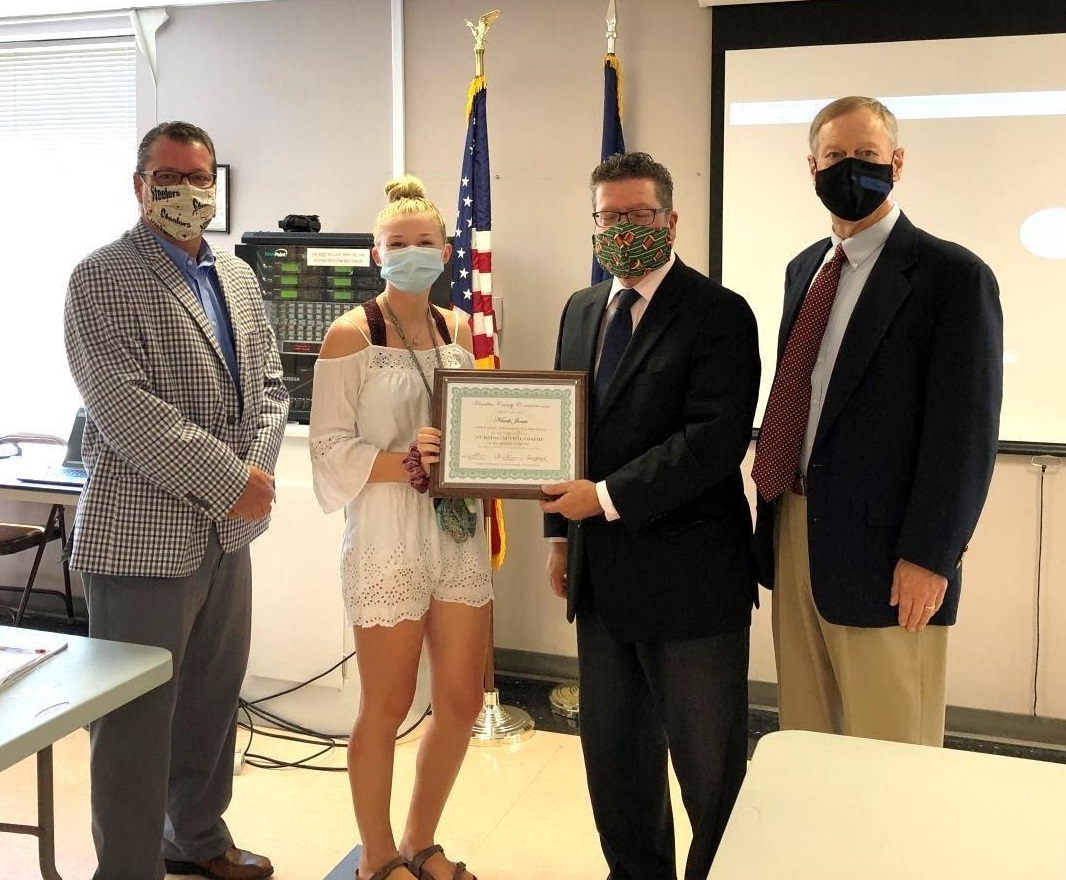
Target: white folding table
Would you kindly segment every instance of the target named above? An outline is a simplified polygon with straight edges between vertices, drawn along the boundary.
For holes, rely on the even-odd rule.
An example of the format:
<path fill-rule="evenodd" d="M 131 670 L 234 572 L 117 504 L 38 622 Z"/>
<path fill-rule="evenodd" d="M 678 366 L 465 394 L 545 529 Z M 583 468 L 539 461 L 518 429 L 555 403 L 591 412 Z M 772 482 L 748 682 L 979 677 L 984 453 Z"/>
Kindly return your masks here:
<path fill-rule="evenodd" d="M 1032 880 L 1066 876 L 1066 764 L 798 731 L 771 732 L 759 741 L 710 875 L 710 880 L 846 880 Z"/>
<path fill-rule="evenodd" d="M 61 880 L 55 866 L 54 849 L 55 841 L 52 766 L 52 743 L 169 680 L 172 673 L 171 655 L 166 649 L 66 635 L 67 647 L 0 691 L 0 771 L 36 753 L 38 809 L 38 825 L 32 826 L 0 823 L 0 832 L 28 833 L 38 837 L 41 872 L 44 880 Z M 32 630 L 0 626 L 0 645 L 32 644 L 42 635 Z"/>

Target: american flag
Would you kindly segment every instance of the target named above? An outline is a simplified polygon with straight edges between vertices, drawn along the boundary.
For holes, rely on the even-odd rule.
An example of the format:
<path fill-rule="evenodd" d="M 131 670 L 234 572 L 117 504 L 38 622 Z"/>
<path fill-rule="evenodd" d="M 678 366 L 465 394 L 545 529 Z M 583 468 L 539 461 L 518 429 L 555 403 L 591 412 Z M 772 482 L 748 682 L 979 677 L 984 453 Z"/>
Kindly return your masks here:
<path fill-rule="evenodd" d="M 451 298 L 452 304 L 469 315 L 476 366 L 480 369 L 496 369 L 500 367 L 492 293 L 491 236 L 491 193 L 486 114 L 486 85 L 484 76 L 476 76 L 470 85 L 466 109 L 468 126 L 464 149 L 454 241 Z M 492 499 L 485 504 L 489 519 L 490 545 L 493 568 L 502 566 L 506 551 L 506 536 L 500 499 Z"/>
<path fill-rule="evenodd" d="M 492 293 L 491 254 L 491 192 L 486 115 L 486 90 L 484 77 L 476 77 L 471 85 L 467 103 L 468 128 L 465 143 L 455 231 L 451 299 L 454 305 L 470 315 L 475 360 L 479 368 L 499 368 L 499 361 Z"/>
<path fill-rule="evenodd" d="M 622 125 L 622 108 L 621 67 L 617 56 L 609 52 L 603 59 L 604 71 L 604 90 L 603 121 L 601 145 L 601 161 L 605 160 L 617 153 L 625 153 L 625 146 Z M 593 257 L 592 266 L 592 283 L 596 284 L 611 277 Z"/>

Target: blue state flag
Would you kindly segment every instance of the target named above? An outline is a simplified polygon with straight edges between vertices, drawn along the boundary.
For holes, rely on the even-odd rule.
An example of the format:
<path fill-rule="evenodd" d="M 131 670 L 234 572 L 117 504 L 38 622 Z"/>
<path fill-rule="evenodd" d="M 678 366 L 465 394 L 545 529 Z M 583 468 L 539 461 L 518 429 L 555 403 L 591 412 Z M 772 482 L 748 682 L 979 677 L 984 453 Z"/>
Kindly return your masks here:
<path fill-rule="evenodd" d="M 621 74 L 620 62 L 615 54 L 609 53 L 603 58 L 604 70 L 604 94 L 601 151 L 601 162 L 615 154 L 626 152 L 622 127 Z M 592 283 L 596 284 L 611 277 L 593 257 L 592 268 Z"/>

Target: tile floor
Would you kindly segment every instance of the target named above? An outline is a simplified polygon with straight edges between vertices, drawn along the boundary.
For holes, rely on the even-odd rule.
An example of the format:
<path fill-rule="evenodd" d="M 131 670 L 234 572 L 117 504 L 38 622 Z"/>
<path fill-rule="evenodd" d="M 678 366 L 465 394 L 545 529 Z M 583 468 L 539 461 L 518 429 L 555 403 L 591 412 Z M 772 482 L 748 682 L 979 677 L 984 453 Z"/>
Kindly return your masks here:
<path fill-rule="evenodd" d="M 468 862 L 483 880 L 514 880 L 536 876 L 565 880 L 588 880 L 606 875 L 588 803 L 578 737 L 539 729 L 532 737 L 517 746 L 471 748 L 440 827 L 439 839 L 449 853 Z M 269 855 L 275 863 L 277 880 L 324 880 L 357 843 L 345 774 L 300 769 L 266 770 L 247 766 L 235 780 L 234 797 L 226 818 L 239 845 Z M 64 880 L 88 880 L 95 866 L 89 824 L 88 734 L 80 730 L 57 743 L 54 750 L 58 869 Z M 33 758 L 0 773 L 0 822 L 29 823 L 35 822 L 35 774 Z M 0 834 L 0 880 L 31 880 L 39 877 L 35 837 Z M 417 740 L 398 745 L 393 808 L 393 825 L 401 827 L 413 777 Z M 256 737 L 255 750 L 284 760 L 308 755 L 310 747 Z M 339 749 L 314 763 L 323 767 L 343 767 L 344 751 Z M 687 820 L 677 815 L 678 845 L 682 853 L 688 846 Z M 680 803 L 675 783 L 673 795 L 675 805 Z"/>
<path fill-rule="evenodd" d="M 439 839 L 452 856 L 466 860 L 483 880 L 507 880 L 537 876 L 563 880 L 585 880 L 606 876 L 587 798 L 577 722 L 551 714 L 548 695 L 555 682 L 499 675 L 496 682 L 503 704 L 523 708 L 535 719 L 536 734 L 517 746 L 471 748 L 441 825 Z M 345 773 L 302 769 L 267 770 L 247 765 L 235 780 L 234 795 L 227 819 L 239 845 L 271 856 L 278 880 L 338 880 L 351 874 L 337 870 L 358 843 Z M 89 821 L 88 735 L 80 730 L 56 744 L 54 760 L 58 869 L 64 880 L 88 880 L 95 866 Z M 0 773 L 0 822 L 29 824 L 35 821 L 35 767 L 31 758 Z M 38 880 L 36 839 L 26 835 L 0 834 L 0 880 Z M 948 736 L 946 746 L 1066 763 L 1066 750 Z M 401 827 L 413 777 L 418 731 L 397 749 L 393 811 L 394 827 Z M 257 732 L 251 751 L 282 761 L 300 760 L 318 751 L 315 747 L 261 737 Z M 750 715 L 749 755 L 760 736 L 777 728 L 776 713 L 753 708 Z M 690 838 L 675 782 L 671 778 L 680 863 Z M 312 762 L 317 767 L 343 769 L 345 757 L 341 748 Z M 63 631 L 62 624 L 46 621 L 30 624 Z M 69 631 L 84 634 L 81 622 Z M 243 745 L 248 735 L 242 731 L 237 742 Z"/>
<path fill-rule="evenodd" d="M 521 706 L 535 718 L 535 735 L 515 747 L 471 747 L 444 816 L 438 838 L 450 854 L 467 862 L 483 880 L 506 880 L 537 876 L 563 880 L 586 880 L 606 875 L 588 801 L 577 723 L 551 714 L 547 696 L 554 682 L 498 677 L 503 704 Z M 247 765 L 235 780 L 233 800 L 225 817 L 239 845 L 271 856 L 278 880 L 335 880 L 334 869 L 344 861 L 358 842 L 345 773 L 305 769 L 267 770 Z M 83 729 L 54 744 L 54 772 L 57 868 L 63 880 L 88 880 L 95 868 L 89 810 L 88 734 Z M 35 759 L 28 759 L 0 773 L 0 822 L 32 825 L 36 820 Z M 0 833 L 0 880 L 39 880 L 36 838 Z M 397 748 L 393 804 L 393 825 L 400 829 L 413 780 L 418 730 Z M 282 761 L 295 761 L 313 754 L 318 748 L 260 736 L 258 725 L 252 751 Z M 679 853 L 686 852 L 690 837 L 675 781 L 672 777 Z M 30 620 L 27 625 L 85 635 L 83 621 L 71 627 L 47 618 Z M 341 747 L 312 762 L 315 767 L 343 769 L 346 755 Z M 239 732 L 238 745 L 247 742 L 247 732 Z"/>

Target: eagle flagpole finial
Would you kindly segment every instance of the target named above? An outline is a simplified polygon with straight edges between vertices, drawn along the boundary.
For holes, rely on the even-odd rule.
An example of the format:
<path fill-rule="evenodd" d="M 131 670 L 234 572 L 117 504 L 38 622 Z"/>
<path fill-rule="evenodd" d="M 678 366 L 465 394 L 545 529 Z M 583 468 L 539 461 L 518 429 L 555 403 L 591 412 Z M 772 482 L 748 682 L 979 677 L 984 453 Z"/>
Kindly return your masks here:
<path fill-rule="evenodd" d="M 493 10 L 479 17 L 476 25 L 468 20 L 465 23 L 470 29 L 475 39 L 475 77 L 484 77 L 484 56 L 486 36 L 491 27 L 500 15 L 500 10 Z"/>

